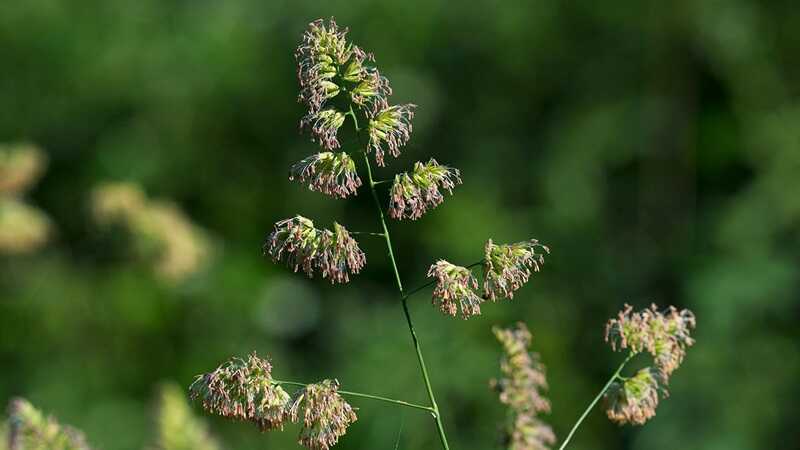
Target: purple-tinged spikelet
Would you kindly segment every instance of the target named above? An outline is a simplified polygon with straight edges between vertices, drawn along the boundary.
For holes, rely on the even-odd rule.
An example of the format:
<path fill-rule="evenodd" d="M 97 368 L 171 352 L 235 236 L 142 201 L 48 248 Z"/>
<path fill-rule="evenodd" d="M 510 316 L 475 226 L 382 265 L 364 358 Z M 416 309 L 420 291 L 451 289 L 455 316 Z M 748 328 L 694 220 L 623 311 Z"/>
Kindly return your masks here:
<path fill-rule="evenodd" d="M 225 417 L 254 423 L 263 431 L 274 429 L 282 429 L 287 417 L 286 410 L 290 397 L 279 385 L 274 384 L 271 373 L 272 367 L 268 360 L 261 359 L 254 352 L 245 359 L 234 357 L 211 372 L 197 377 L 190 387 L 190 397 L 194 400 L 201 400 L 204 410 Z"/>
<path fill-rule="evenodd" d="M 640 370 L 632 377 L 614 382 L 605 393 L 604 397 L 607 415 L 610 420 L 621 425 L 626 424 L 642 425 L 655 415 L 660 396 L 666 397 L 667 393 L 661 385 L 663 376 L 660 371 L 648 367 Z"/>
<path fill-rule="evenodd" d="M 297 72 L 300 88 L 299 101 L 306 104 L 309 110 L 309 115 L 313 115 L 320 111 L 325 101 L 337 95 L 340 89 L 338 85 L 332 81 L 337 75 L 338 67 L 344 65 L 354 54 L 353 48 L 346 40 L 347 29 L 340 29 L 332 17 L 327 24 L 321 18 L 309 24 L 308 30 L 304 33 L 302 42 L 294 53 L 298 65 Z"/>
<path fill-rule="evenodd" d="M 346 116 L 341 112 L 333 108 L 329 108 L 306 115 L 301 121 L 301 128 L 309 128 L 314 137 L 313 140 L 319 143 L 325 150 L 333 150 L 339 148 L 340 144 L 338 140 L 338 130 L 343 124 Z"/>
<path fill-rule="evenodd" d="M 430 267 L 427 276 L 436 278 L 436 283 L 432 298 L 433 304 L 438 306 L 443 313 L 454 316 L 460 311 L 464 320 L 472 316 L 481 314 L 480 305 L 483 301 L 475 292 L 478 288 L 477 281 L 468 268 L 454 265 L 444 260 L 440 260 Z"/>
<path fill-rule="evenodd" d="M 539 413 L 550 413 L 550 403 L 543 393 L 548 387 L 544 367 L 539 359 L 539 355 L 528 351 L 533 337 L 524 323 L 519 322 L 514 328 L 505 328 L 494 327 L 493 332 L 503 347 L 504 355 L 501 361 L 502 378 L 491 380 L 490 386 L 499 392 L 500 401 L 509 407 L 509 419 L 504 430 L 504 437 L 509 449 L 518 450 L 546 450 L 554 443 L 556 439 L 551 427 L 538 418 Z"/>
<path fill-rule="evenodd" d="M 340 437 L 345 434 L 349 425 L 357 420 L 357 416 L 353 407 L 346 402 L 338 393 L 339 383 L 335 380 L 325 380 L 318 383 L 308 385 L 296 393 L 288 410 L 289 417 L 295 422 L 302 421 L 302 426 L 299 438 L 299 444 L 313 450 L 328 450 L 337 443 Z"/>
<path fill-rule="evenodd" d="M 686 349 L 695 342 L 690 336 L 691 330 L 696 326 L 695 315 L 690 311 L 685 309 L 680 311 L 671 306 L 665 311 L 659 311 L 656 305 L 652 304 L 649 308 L 635 313 L 632 306 L 626 304 L 624 309 L 619 313 L 617 318 L 610 319 L 606 325 L 605 338 L 610 344 L 613 350 L 627 350 L 634 353 L 647 352 L 653 356 L 655 365 L 663 375 L 666 383 L 670 375 L 681 365 L 686 353 Z"/>
<path fill-rule="evenodd" d="M 347 153 L 322 152 L 303 159 L 291 167 L 289 180 L 297 179 L 302 183 L 306 184 L 310 190 L 319 192 L 337 198 L 345 198 L 355 193 L 362 183 L 357 173 L 355 163 Z"/>
<path fill-rule="evenodd" d="M 544 252 L 549 254 L 549 248 L 539 243 L 536 239 L 511 244 L 497 245 L 490 238 L 485 246 L 484 275 L 484 297 L 493 300 L 506 298 L 513 299 L 514 292 L 524 285 L 529 279 L 532 271 L 537 272 L 544 263 Z M 543 249 L 543 253 L 537 253 L 537 249 Z"/>
<path fill-rule="evenodd" d="M 417 220 L 429 210 L 433 209 L 444 201 L 444 196 L 440 190 L 445 190 L 452 195 L 452 190 L 456 184 L 462 184 L 459 170 L 438 164 L 434 158 L 427 163 L 416 162 L 412 173 L 403 173 L 396 175 L 390 193 L 389 215 L 393 218 L 398 220 L 407 219 Z"/>
<path fill-rule="evenodd" d="M 374 102 L 372 107 L 368 113 L 369 119 L 368 129 L 369 135 L 369 142 L 368 151 L 374 151 L 376 163 L 380 166 L 385 166 L 384 156 L 385 150 L 395 157 L 400 155 L 400 149 L 409 141 L 412 131 L 412 121 L 416 105 L 410 104 L 390 106 L 384 98 Z"/>
<path fill-rule="evenodd" d="M 302 269 L 309 277 L 313 277 L 315 269 L 321 271 L 323 278 L 327 278 L 333 283 L 342 283 L 349 282 L 349 275 L 359 273 L 366 263 L 366 257 L 359 247 L 357 242 L 343 226 L 334 222 L 334 231 L 315 228 L 311 220 L 298 215 L 292 218 L 281 221 L 275 224 L 274 230 L 268 237 L 263 247 L 265 255 L 270 255 L 275 262 L 282 262 L 296 272 Z"/>

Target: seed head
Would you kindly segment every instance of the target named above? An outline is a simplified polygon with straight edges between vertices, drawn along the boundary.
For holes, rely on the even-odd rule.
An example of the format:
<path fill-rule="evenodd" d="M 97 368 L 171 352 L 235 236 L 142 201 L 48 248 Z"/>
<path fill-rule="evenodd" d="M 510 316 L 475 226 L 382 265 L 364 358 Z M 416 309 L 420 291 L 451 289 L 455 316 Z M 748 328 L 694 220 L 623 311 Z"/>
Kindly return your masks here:
<path fill-rule="evenodd" d="M 344 65 L 354 54 L 353 46 L 346 41 L 347 29 L 340 29 L 332 17 L 327 24 L 321 18 L 311 23 L 295 53 L 295 57 L 298 65 L 297 72 L 300 89 L 298 100 L 307 105 L 309 115 L 313 115 L 320 111 L 325 101 L 337 95 L 341 89 L 334 81 L 340 66 Z"/>
<path fill-rule="evenodd" d="M 268 360 L 261 359 L 254 352 L 246 359 L 235 357 L 220 366 L 214 371 L 197 377 L 190 387 L 190 397 L 194 400 L 200 399 L 205 410 L 221 416 L 254 423 L 263 431 L 274 429 L 282 429 L 286 418 L 285 409 L 290 399 L 289 395 L 279 386 L 273 383 L 271 372 L 272 366 Z"/>
<path fill-rule="evenodd" d="M 293 181 L 296 177 L 301 183 L 307 184 L 309 189 L 337 198 L 345 198 L 354 193 L 363 184 L 358 175 L 354 161 L 347 153 L 322 152 L 308 157 L 291 166 L 289 179 Z"/>
<path fill-rule="evenodd" d="M 359 273 L 366 263 L 366 257 L 359 247 L 357 242 L 343 226 L 334 222 L 334 231 L 315 228 L 312 220 L 299 216 L 281 221 L 275 224 L 274 230 L 268 237 L 264 245 L 264 255 L 269 254 L 275 262 L 282 262 L 286 264 L 296 272 L 302 269 L 309 277 L 313 277 L 315 270 L 321 270 L 323 278 L 327 278 L 333 283 L 344 283 L 349 282 L 349 275 Z"/>
<path fill-rule="evenodd" d="M 314 137 L 313 140 L 319 143 L 325 150 L 333 150 L 339 148 L 340 144 L 338 140 L 338 130 L 343 124 L 346 116 L 341 112 L 333 108 L 329 108 L 322 110 L 307 114 L 301 121 L 301 128 L 309 128 Z"/>
<path fill-rule="evenodd" d="M 384 166 L 384 144 L 392 156 L 397 157 L 401 154 L 400 148 L 406 144 L 410 138 L 412 131 L 412 121 L 416 105 L 412 104 L 390 106 L 385 99 L 379 99 L 374 102 L 368 113 L 369 119 L 368 129 L 369 133 L 369 142 L 368 151 L 375 150 L 375 160 L 379 166 Z"/>
<path fill-rule="evenodd" d="M 484 297 L 494 301 L 499 298 L 513 298 L 514 292 L 524 285 L 529 280 L 532 270 L 537 273 L 544 262 L 544 254 L 549 254 L 549 248 L 541 244 L 535 239 L 512 244 L 496 245 L 490 238 L 485 246 L 484 279 Z M 542 249 L 544 253 L 537 253 L 537 249 Z"/>
<path fill-rule="evenodd" d="M 621 425 L 626 424 L 642 425 L 655 415 L 660 395 L 666 397 L 668 392 L 659 386 L 663 376 L 660 371 L 647 367 L 639 371 L 633 377 L 613 383 L 605 393 L 606 413 L 610 420 Z"/>
<path fill-rule="evenodd" d="M 548 387 L 544 368 L 539 359 L 539 355 L 528 351 L 533 337 L 524 323 L 519 322 L 515 328 L 505 328 L 494 327 L 493 332 L 503 347 L 504 355 L 501 361 L 502 378 L 491 380 L 490 386 L 499 392 L 500 401 L 509 407 L 509 420 L 505 433 L 509 448 L 517 450 L 533 450 L 548 449 L 556 440 L 551 427 L 538 418 L 539 413 L 550 413 L 550 403 L 543 393 Z"/>
<path fill-rule="evenodd" d="M 288 413 L 293 422 L 298 422 L 302 417 L 302 427 L 299 438 L 299 443 L 307 448 L 315 450 L 328 450 L 337 443 L 339 438 L 345 434 L 349 425 L 357 420 L 357 416 L 353 408 L 338 394 L 339 384 L 337 380 L 325 380 L 318 383 L 308 385 L 296 393 L 289 408 Z"/>
<path fill-rule="evenodd" d="M 419 218 L 429 210 L 435 208 L 444 201 L 444 197 L 440 189 L 445 190 L 452 195 L 452 190 L 456 184 L 461 184 L 460 171 L 454 168 L 439 165 L 434 158 L 427 163 L 416 162 L 411 173 L 403 173 L 396 175 L 390 193 L 389 215 L 395 219 L 410 219 L 415 220 Z"/>
<path fill-rule="evenodd" d="M 40 248 L 46 243 L 53 233 L 53 225 L 49 218 L 40 210 L 14 198 L 6 198 L 0 197 L 0 254 L 20 254 L 32 252 Z"/>
<path fill-rule="evenodd" d="M 7 196 L 18 196 L 23 194 L 37 182 L 44 170 L 47 162 L 46 154 L 36 146 L 29 144 L 0 145 L 0 195 Z"/>
<path fill-rule="evenodd" d="M 462 318 L 467 319 L 472 316 L 481 314 L 480 305 L 483 301 L 475 292 L 478 288 L 478 283 L 468 268 L 454 265 L 444 260 L 440 260 L 430 267 L 427 276 L 436 278 L 437 283 L 433 293 L 433 303 L 444 313 L 454 317 L 460 308 Z"/>
<path fill-rule="evenodd" d="M 671 375 L 681 364 L 686 354 L 686 349 L 695 343 L 690 334 L 696 323 L 694 314 L 690 311 L 685 309 L 680 311 L 671 305 L 666 311 L 659 311 L 656 305 L 652 304 L 650 308 L 637 312 L 633 312 L 633 307 L 626 304 L 624 309 L 619 313 L 617 318 L 610 319 L 606 325 L 605 338 L 614 351 L 626 349 L 633 353 L 648 352 L 653 356 L 655 365 L 663 375 L 665 384 Z"/>
<path fill-rule="evenodd" d="M 82 432 L 69 426 L 60 424 L 55 418 L 43 415 L 40 411 L 35 408 L 25 399 L 18 398 L 11 400 L 9 406 L 9 427 L 8 446 L 9 450 L 91 450 Z"/>

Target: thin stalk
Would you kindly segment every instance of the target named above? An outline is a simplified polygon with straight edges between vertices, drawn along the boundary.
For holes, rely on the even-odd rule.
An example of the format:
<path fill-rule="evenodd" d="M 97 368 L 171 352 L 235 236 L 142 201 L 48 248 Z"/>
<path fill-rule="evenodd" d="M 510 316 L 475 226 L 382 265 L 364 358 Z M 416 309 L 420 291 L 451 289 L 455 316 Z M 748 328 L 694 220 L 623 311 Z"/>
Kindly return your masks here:
<path fill-rule="evenodd" d="M 382 207 L 379 200 L 372 174 L 371 166 L 366 151 L 363 154 L 367 170 L 369 185 L 379 216 L 390 260 L 393 270 L 398 289 L 400 293 L 403 310 L 411 336 L 426 389 L 431 404 L 432 412 L 443 449 L 449 450 L 449 447 L 438 407 L 424 360 L 419 341 L 410 314 L 407 303 L 407 297 L 404 293 L 401 279 L 395 258 L 390 236 Z M 353 120 L 356 121 L 355 114 L 350 110 Z"/>
<path fill-rule="evenodd" d="M 613 374 L 605 385 L 594 399 L 589 405 L 574 425 L 565 439 L 562 443 L 558 450 L 564 450 L 575 433 L 589 413 L 615 380 L 619 377 L 621 372 L 624 367 L 635 355 L 631 352 L 627 357 Z"/>
<path fill-rule="evenodd" d="M 371 236 L 382 237 L 384 236 L 383 233 L 370 232 L 350 231 L 349 233 L 353 235 L 367 235 Z"/>
<path fill-rule="evenodd" d="M 426 406 L 380 396 L 362 393 L 343 390 L 338 390 L 337 392 L 344 395 L 363 398 L 385 402 L 427 411 L 433 413 L 435 412 L 433 408 Z M 274 384 L 298 386 L 304 387 L 309 385 L 305 383 L 289 381 L 277 380 L 272 380 Z"/>

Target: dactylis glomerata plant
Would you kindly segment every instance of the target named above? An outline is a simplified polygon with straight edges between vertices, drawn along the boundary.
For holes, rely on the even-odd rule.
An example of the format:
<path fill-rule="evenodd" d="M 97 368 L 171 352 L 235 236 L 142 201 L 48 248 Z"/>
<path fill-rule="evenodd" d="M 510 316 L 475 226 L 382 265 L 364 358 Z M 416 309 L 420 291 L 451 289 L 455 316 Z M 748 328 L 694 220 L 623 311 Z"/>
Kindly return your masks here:
<path fill-rule="evenodd" d="M 299 99 L 308 109 L 299 124 L 320 147 L 319 152 L 292 165 L 288 179 L 299 181 L 309 189 L 334 198 L 356 196 L 364 183 L 374 199 L 380 232 L 352 232 L 338 222 L 325 229 L 300 214 L 277 222 L 263 245 L 264 255 L 310 277 L 320 276 L 334 283 L 346 283 L 364 267 L 367 259 L 354 236 L 376 236 L 384 240 L 430 404 L 420 405 L 384 397 L 341 390 L 335 378 L 308 384 L 273 379 L 271 362 L 254 354 L 244 358 L 232 358 L 210 373 L 198 376 L 190 389 L 191 397 L 200 401 L 208 412 L 253 423 L 262 431 L 280 429 L 289 421 L 301 424 L 299 444 L 311 449 L 330 449 L 357 419 L 356 411 L 342 396 L 372 399 L 430 412 L 444 450 L 449 448 L 442 420 L 407 304 L 410 295 L 433 285 L 432 304 L 447 316 L 460 315 L 464 320 L 480 314 L 483 302 L 510 299 L 542 266 L 549 249 L 534 239 L 502 245 L 487 239 L 481 261 L 463 267 L 441 259 L 430 266 L 427 275 L 433 280 L 421 287 L 405 291 L 397 266 L 387 221 L 377 186 L 391 182 L 386 209 L 390 218 L 398 220 L 417 219 L 439 206 L 462 180 L 460 171 L 433 160 L 415 163 L 411 169 L 388 180 L 375 181 L 371 165 L 386 166 L 387 156 L 398 157 L 411 136 L 415 104 L 394 105 L 390 101 L 392 90 L 388 79 L 374 66 L 374 56 L 346 40 L 347 30 L 320 19 L 311 23 L 295 53 L 300 90 Z M 562 443 L 563 449 L 592 407 L 605 396 L 608 416 L 614 422 L 641 424 L 652 416 L 659 399 L 665 395 L 665 382 L 684 357 L 694 319 L 691 313 L 672 308 L 663 314 L 654 307 L 634 315 L 629 307 L 608 324 L 606 338 L 615 350 L 626 350 L 630 353 L 623 366 L 637 353 L 651 353 L 655 363 L 631 377 L 622 377 L 620 366 Z M 501 364 L 502 377 L 490 383 L 510 411 L 503 428 L 505 446 L 515 450 L 547 449 L 557 441 L 554 432 L 537 416 L 551 409 L 543 393 L 548 386 L 539 356 L 528 351 L 532 336 L 522 322 L 512 329 L 493 329 L 505 352 Z M 352 126 L 362 148 L 342 148 L 339 131 Z M 363 160 L 363 174 L 357 170 L 357 159 Z M 295 393 L 286 392 L 291 385 L 298 388 Z M 480 278 L 472 272 L 480 266 Z"/>

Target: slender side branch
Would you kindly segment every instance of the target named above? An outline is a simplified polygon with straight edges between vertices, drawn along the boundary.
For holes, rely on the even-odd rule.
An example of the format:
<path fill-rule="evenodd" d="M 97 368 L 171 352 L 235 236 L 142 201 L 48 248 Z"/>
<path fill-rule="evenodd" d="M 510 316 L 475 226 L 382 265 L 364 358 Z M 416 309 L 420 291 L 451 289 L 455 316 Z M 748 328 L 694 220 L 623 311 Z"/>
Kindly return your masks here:
<path fill-rule="evenodd" d="M 338 393 L 350 396 L 363 398 L 385 402 L 427 411 L 432 413 L 436 413 L 433 408 L 404 401 L 375 395 L 349 391 L 343 390 L 337 390 Z M 287 385 L 304 387 L 308 385 L 307 383 L 303 383 L 290 381 L 277 380 L 273 380 L 273 384 L 283 385 Z"/>
<path fill-rule="evenodd" d="M 589 413 L 615 380 L 620 377 L 620 374 L 625 365 L 636 355 L 631 352 L 612 375 L 605 385 L 589 405 L 573 426 L 569 433 L 561 445 L 558 450 L 564 450 L 577 430 Z"/>

